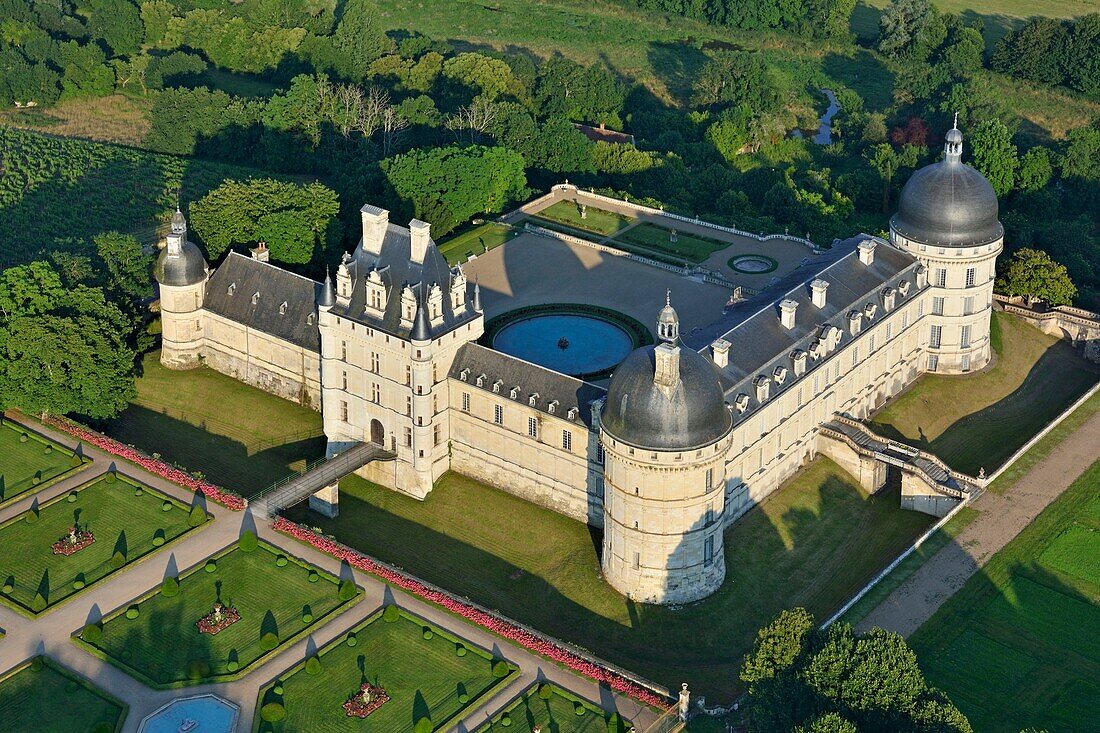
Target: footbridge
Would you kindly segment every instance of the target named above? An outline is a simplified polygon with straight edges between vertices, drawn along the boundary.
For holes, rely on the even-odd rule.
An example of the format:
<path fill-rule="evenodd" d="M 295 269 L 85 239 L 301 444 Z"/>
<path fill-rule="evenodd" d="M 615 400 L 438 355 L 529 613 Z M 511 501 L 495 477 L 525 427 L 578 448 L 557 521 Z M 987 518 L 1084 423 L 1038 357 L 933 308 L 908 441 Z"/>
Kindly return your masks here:
<path fill-rule="evenodd" d="M 838 414 L 819 428 L 818 449 L 842 465 L 860 479 L 860 484 L 873 493 L 885 486 L 887 466 L 896 466 L 901 472 L 902 480 L 901 503 L 903 507 L 942 517 L 959 502 L 971 500 L 983 486 L 984 480 L 953 470 L 935 455 L 901 442 L 880 436 L 859 422 Z"/>
<path fill-rule="evenodd" d="M 280 511 L 307 499 L 321 490 L 334 486 L 343 478 L 373 461 L 380 460 L 392 460 L 396 456 L 375 442 L 356 443 L 341 453 L 309 463 L 304 470 L 283 479 L 249 498 L 249 505 L 258 516 L 272 517 Z"/>

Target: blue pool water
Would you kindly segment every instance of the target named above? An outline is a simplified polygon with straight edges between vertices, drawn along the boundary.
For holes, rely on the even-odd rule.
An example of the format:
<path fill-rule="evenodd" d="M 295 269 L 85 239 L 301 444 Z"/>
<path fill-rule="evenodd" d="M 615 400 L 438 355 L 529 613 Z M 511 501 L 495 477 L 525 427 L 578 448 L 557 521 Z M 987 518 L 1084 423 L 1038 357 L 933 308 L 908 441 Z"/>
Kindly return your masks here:
<path fill-rule="evenodd" d="M 577 375 L 597 372 L 617 366 L 633 349 L 632 339 L 623 329 L 607 321 L 589 316 L 565 314 L 552 314 L 532 317 L 505 326 L 494 338 L 493 345 L 495 349 L 565 374 Z"/>
<path fill-rule="evenodd" d="M 233 733 L 236 729 L 238 710 L 236 706 L 212 695 L 204 695 L 176 700 L 151 715 L 142 722 L 141 733 L 178 733 L 183 730 L 192 733 Z M 193 721 L 194 725 L 188 726 L 187 721 Z"/>

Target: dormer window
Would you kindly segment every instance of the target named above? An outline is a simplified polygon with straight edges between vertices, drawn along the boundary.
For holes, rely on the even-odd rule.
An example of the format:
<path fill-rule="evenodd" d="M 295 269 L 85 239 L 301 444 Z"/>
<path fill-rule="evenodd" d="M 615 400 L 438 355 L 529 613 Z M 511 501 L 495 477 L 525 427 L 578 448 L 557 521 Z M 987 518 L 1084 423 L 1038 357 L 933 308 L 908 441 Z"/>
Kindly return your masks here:
<path fill-rule="evenodd" d="M 555 414 L 559 404 L 559 400 L 553 400 L 548 403 L 547 411 L 551 414 Z"/>
<path fill-rule="evenodd" d="M 520 389 L 517 385 L 510 390 L 510 399 L 518 399 L 519 393 L 520 393 Z"/>
<path fill-rule="evenodd" d="M 577 407 L 571 407 L 567 413 L 567 419 L 574 422 L 577 418 L 579 412 Z"/>
<path fill-rule="evenodd" d="M 795 376 L 801 376 L 805 373 L 807 354 L 804 350 L 795 350 L 790 354 L 793 365 Z"/>
<path fill-rule="evenodd" d="M 741 392 L 734 400 L 734 406 L 738 413 L 744 413 L 747 409 L 749 402 L 749 396 Z"/>
<path fill-rule="evenodd" d="M 877 305 L 873 303 L 867 303 L 864 309 L 864 313 L 868 320 L 872 320 L 875 316 L 877 312 Z"/>
<path fill-rule="evenodd" d="M 887 287 L 883 292 L 883 306 L 885 311 L 890 311 L 894 309 L 896 300 L 896 295 L 897 291 L 891 287 Z"/>
<path fill-rule="evenodd" d="M 850 332 L 853 336 L 857 334 L 861 331 L 863 314 L 857 311 L 851 311 L 848 316 L 849 328 Z"/>
<path fill-rule="evenodd" d="M 840 329 L 830 325 L 825 329 L 824 336 L 825 337 L 828 350 L 831 351 L 839 345 L 842 335 Z"/>
<path fill-rule="evenodd" d="M 493 393 L 499 393 L 501 388 L 503 384 L 503 381 L 498 379 L 493 385 Z"/>
<path fill-rule="evenodd" d="M 256 305 L 257 304 L 260 297 L 260 293 L 258 291 L 253 294 L 253 295 L 251 299 L 251 304 Z"/>
<path fill-rule="evenodd" d="M 758 375 L 753 381 L 756 393 L 756 398 L 758 402 L 763 403 L 769 398 L 771 379 L 765 375 Z"/>
<path fill-rule="evenodd" d="M 236 281 L 228 285 L 227 293 L 229 296 L 233 296 L 237 287 Z"/>
<path fill-rule="evenodd" d="M 536 406 L 539 397 L 539 393 L 534 393 L 529 396 L 528 402 L 530 406 Z"/>
<path fill-rule="evenodd" d="M 785 367 L 781 366 L 777 366 L 773 373 L 773 379 L 777 384 L 782 385 L 785 381 L 788 375 L 788 371 Z"/>
<path fill-rule="evenodd" d="M 460 373 L 460 380 L 465 382 L 468 381 L 468 377 L 470 370 L 467 368 L 463 368 Z"/>
<path fill-rule="evenodd" d="M 483 387 L 486 376 L 485 374 L 480 374 L 476 379 L 476 386 Z"/>
<path fill-rule="evenodd" d="M 901 282 L 898 286 L 898 290 L 902 296 L 907 296 L 909 292 L 911 286 L 910 282 L 906 280 Z"/>
<path fill-rule="evenodd" d="M 316 319 L 315 314 L 311 313 L 307 315 L 307 325 L 311 326 L 315 324 Z"/>
<path fill-rule="evenodd" d="M 285 315 L 287 311 L 288 307 L 288 303 L 289 302 L 285 301 L 280 304 L 279 309 L 279 315 Z"/>

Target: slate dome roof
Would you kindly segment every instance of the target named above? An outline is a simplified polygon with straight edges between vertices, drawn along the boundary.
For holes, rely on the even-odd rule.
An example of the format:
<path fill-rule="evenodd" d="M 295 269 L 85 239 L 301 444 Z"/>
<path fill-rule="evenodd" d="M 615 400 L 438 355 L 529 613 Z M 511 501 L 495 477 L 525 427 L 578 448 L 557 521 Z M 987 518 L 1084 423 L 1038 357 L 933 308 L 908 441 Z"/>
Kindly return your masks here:
<path fill-rule="evenodd" d="M 905 238 L 931 245 L 950 247 L 976 246 L 993 242 L 1003 236 L 1003 228 L 998 219 L 998 199 L 991 185 L 982 174 L 972 167 L 961 162 L 962 134 L 954 127 L 946 136 L 944 159 L 915 171 L 903 188 L 897 212 L 891 220 L 891 227 Z"/>
<path fill-rule="evenodd" d="M 207 262 L 198 247 L 192 242 L 184 240 L 179 256 L 170 255 L 167 247 L 160 252 L 154 268 L 154 276 L 160 285 L 175 286 L 184 286 L 196 284 L 204 280 L 208 270 Z"/>

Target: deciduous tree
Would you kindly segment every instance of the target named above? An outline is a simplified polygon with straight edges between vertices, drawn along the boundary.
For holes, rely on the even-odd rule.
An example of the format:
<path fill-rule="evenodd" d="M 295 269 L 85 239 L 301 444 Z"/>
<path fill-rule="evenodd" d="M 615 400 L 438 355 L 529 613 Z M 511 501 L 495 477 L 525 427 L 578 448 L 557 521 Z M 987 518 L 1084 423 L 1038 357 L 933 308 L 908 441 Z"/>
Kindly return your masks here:
<path fill-rule="evenodd" d="M 1029 303 L 1039 299 L 1053 306 L 1070 304 L 1077 295 L 1077 290 L 1070 278 L 1065 266 L 1054 261 L 1046 252 L 1025 248 L 1017 251 L 1009 261 L 997 283 L 998 290 L 1006 295 L 1027 297 Z"/>

